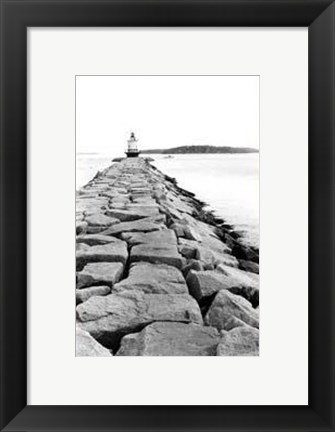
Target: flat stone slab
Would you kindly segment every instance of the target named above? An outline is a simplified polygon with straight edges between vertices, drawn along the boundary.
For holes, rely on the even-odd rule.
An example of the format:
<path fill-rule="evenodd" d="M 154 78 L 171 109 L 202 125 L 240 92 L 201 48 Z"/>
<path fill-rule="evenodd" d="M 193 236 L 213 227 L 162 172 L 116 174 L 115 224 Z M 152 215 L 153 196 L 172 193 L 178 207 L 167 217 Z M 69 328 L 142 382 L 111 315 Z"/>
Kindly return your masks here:
<path fill-rule="evenodd" d="M 159 207 L 158 204 L 154 201 L 149 204 L 134 203 L 132 202 L 126 205 L 126 209 L 128 210 L 141 211 L 148 211 L 152 209 L 157 209 L 158 211 Z"/>
<path fill-rule="evenodd" d="M 225 273 L 214 270 L 215 271 L 200 271 L 190 270 L 186 279 L 190 292 L 198 301 L 206 297 L 211 296 L 222 289 L 226 289 L 236 294 L 241 295 L 253 303 L 254 302 L 258 304 L 258 283 L 252 279 L 248 278 L 248 276 L 240 273 L 246 273 L 240 270 L 232 268 L 233 271 Z"/>
<path fill-rule="evenodd" d="M 83 189 L 79 189 L 76 193 L 76 197 L 78 200 L 78 201 L 82 198 L 96 198 L 96 193 L 93 192 L 88 190 Z"/>
<path fill-rule="evenodd" d="M 123 197 L 121 198 L 126 198 L 128 197 L 122 194 L 119 194 L 114 188 L 114 186 L 112 186 L 113 189 L 105 191 L 100 194 L 102 197 L 106 197 L 110 199 L 118 198 Z"/>
<path fill-rule="evenodd" d="M 231 293 L 227 290 L 220 290 L 217 294 L 206 315 L 205 320 L 206 324 L 215 327 L 220 330 L 226 329 L 226 325 L 230 323 L 232 318 L 236 318 L 253 327 L 258 328 L 259 326 L 259 319 L 258 312 L 252 308 L 252 304 L 242 297 Z"/>
<path fill-rule="evenodd" d="M 76 240 L 77 244 L 82 243 L 90 246 L 103 245 L 114 242 L 120 242 L 121 240 L 115 237 L 98 234 L 89 234 L 85 235 L 77 236 Z"/>
<path fill-rule="evenodd" d="M 142 292 L 128 292 L 120 294 L 112 294 L 102 297 L 92 297 L 84 303 L 77 306 L 77 314 L 78 324 L 82 329 L 87 331 L 95 338 L 106 346 L 111 346 L 126 334 L 137 332 L 146 325 L 150 324 L 155 321 L 192 322 L 202 324 L 203 322 L 199 306 L 195 300 L 189 295 L 151 294 L 145 294 Z"/>
<path fill-rule="evenodd" d="M 137 197 L 133 197 L 132 201 L 133 203 L 137 203 L 142 205 L 146 205 L 157 204 L 155 200 L 153 198 L 149 197 L 143 197 L 139 196 Z"/>
<path fill-rule="evenodd" d="M 79 328 L 76 328 L 76 357 L 107 357 L 112 356 L 111 352 L 100 344 L 87 332 Z"/>
<path fill-rule="evenodd" d="M 130 186 L 129 191 L 132 195 L 146 195 L 151 196 L 151 188 L 147 187 L 131 187 Z"/>
<path fill-rule="evenodd" d="M 110 226 L 120 222 L 120 220 L 114 217 L 112 217 L 105 215 L 101 213 L 96 213 L 86 217 L 85 220 L 88 224 L 90 226 L 92 226 L 106 228 Z"/>
<path fill-rule="evenodd" d="M 170 265 L 181 269 L 184 263 L 184 259 L 179 253 L 176 246 L 170 245 L 162 246 L 154 244 L 139 244 L 141 245 L 136 245 L 131 248 L 130 257 L 131 262 L 143 261 L 153 263 L 158 263 Z"/>
<path fill-rule="evenodd" d="M 215 328 L 198 325 L 192 323 L 188 324 L 173 322 L 156 322 L 145 327 L 141 332 L 124 336 L 121 342 L 121 346 L 116 355 L 121 356 L 215 356 L 218 344 L 220 339 L 219 332 Z"/>
<path fill-rule="evenodd" d="M 113 286 L 113 293 L 120 293 L 124 291 L 141 291 L 150 294 L 188 294 L 188 288 L 181 272 L 177 268 L 163 264 L 153 264 L 145 262 L 139 262 L 131 265 L 128 278 L 127 278 Z"/>
<path fill-rule="evenodd" d="M 160 230 L 165 228 L 165 225 L 162 224 L 162 221 L 155 221 L 150 218 L 147 218 L 139 220 L 130 222 L 122 222 L 118 224 L 112 226 L 105 231 L 102 232 L 102 234 L 107 235 L 117 235 L 121 234 L 125 232 L 148 232 Z"/>
<path fill-rule="evenodd" d="M 233 329 L 229 331 L 222 331 L 221 334 L 220 342 L 217 348 L 217 356 L 259 356 L 259 330 L 255 328 L 250 326 L 245 325 Z"/>
<path fill-rule="evenodd" d="M 120 183 L 115 182 L 112 187 L 113 187 L 112 193 L 115 195 L 111 198 L 113 199 L 115 197 L 120 196 L 120 195 L 125 197 L 128 198 L 128 192 L 127 188 L 124 187 L 119 184 Z M 110 192 L 109 190 L 108 192 Z"/>
<path fill-rule="evenodd" d="M 128 257 L 127 244 L 121 241 L 119 242 L 114 242 L 103 245 L 92 246 L 88 249 L 77 251 L 76 256 L 77 269 L 79 270 L 86 264 L 90 262 L 120 262 L 124 264 L 126 263 Z"/>
<path fill-rule="evenodd" d="M 96 296 L 103 296 L 111 293 L 111 288 L 108 286 L 91 286 L 91 287 L 80 289 L 76 289 L 76 304 L 78 304 L 82 303 L 86 301 L 91 297 Z"/>
<path fill-rule="evenodd" d="M 109 209 L 106 211 L 106 215 L 110 216 L 119 220 L 123 222 L 126 221 L 132 221 L 148 217 L 154 216 L 159 214 L 158 208 L 152 207 L 149 209 L 144 209 L 138 208 L 137 210 L 133 209 L 132 210 L 122 209 Z"/>
<path fill-rule="evenodd" d="M 120 194 L 117 196 L 113 196 L 115 197 L 111 198 L 113 206 L 114 206 L 114 204 L 122 205 L 126 205 L 130 203 L 130 197 L 128 195 L 122 194 L 124 195 Z"/>
<path fill-rule="evenodd" d="M 124 267 L 123 263 L 100 262 L 98 263 L 90 263 L 85 266 L 81 272 L 77 272 L 77 289 L 79 289 L 95 285 L 106 285 L 111 287 L 121 279 L 123 273 Z"/>
<path fill-rule="evenodd" d="M 143 180 L 144 181 L 139 181 L 131 182 L 130 186 L 132 189 L 135 188 L 148 188 L 149 185 L 147 181 Z"/>
<path fill-rule="evenodd" d="M 122 234 L 122 238 L 130 245 L 148 244 L 171 245 L 177 245 L 177 239 L 174 231 L 169 229 L 162 229 L 164 230 L 155 231 L 147 233 L 126 233 Z"/>

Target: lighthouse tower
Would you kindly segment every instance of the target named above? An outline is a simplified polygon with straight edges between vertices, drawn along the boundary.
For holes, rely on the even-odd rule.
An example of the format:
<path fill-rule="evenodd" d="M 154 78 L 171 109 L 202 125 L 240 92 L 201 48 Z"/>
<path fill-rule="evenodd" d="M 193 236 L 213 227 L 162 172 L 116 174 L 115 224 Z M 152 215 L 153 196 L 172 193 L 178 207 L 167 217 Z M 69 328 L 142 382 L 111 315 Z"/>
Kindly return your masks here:
<path fill-rule="evenodd" d="M 140 152 L 138 149 L 137 142 L 139 141 L 135 138 L 135 134 L 132 132 L 128 141 L 127 139 L 127 148 L 125 154 L 126 152 L 127 157 L 138 157 L 138 156 Z"/>

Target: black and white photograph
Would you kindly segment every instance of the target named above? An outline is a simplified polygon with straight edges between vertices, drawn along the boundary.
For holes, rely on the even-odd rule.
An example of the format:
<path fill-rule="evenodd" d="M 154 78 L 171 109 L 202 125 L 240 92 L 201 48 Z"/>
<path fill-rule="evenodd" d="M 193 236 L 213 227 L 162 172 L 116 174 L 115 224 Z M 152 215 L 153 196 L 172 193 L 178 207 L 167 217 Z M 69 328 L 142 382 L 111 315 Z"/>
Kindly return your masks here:
<path fill-rule="evenodd" d="M 335 153 L 334 148 L 335 0 L 260 1 L 162 1 L 69 0 L 35 1 L 0 0 L 1 8 L 1 207 L 1 370 L 0 431 L 115 431 L 140 432 L 205 431 L 334 432 L 334 212 Z"/>
<path fill-rule="evenodd" d="M 75 77 L 76 185 L 75 195 L 76 245 L 75 306 L 76 326 L 76 357 L 146 356 L 259 356 L 260 327 L 259 276 L 259 227 L 260 77 L 255 75 L 79 75 Z"/>

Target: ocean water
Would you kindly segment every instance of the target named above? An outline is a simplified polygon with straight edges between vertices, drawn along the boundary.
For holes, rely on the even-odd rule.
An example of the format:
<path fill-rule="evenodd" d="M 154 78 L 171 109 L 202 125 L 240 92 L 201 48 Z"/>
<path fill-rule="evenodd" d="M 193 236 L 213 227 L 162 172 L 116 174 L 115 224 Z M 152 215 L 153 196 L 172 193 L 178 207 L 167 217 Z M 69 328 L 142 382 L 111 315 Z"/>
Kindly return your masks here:
<path fill-rule="evenodd" d="M 89 182 L 95 175 L 97 171 L 101 171 L 111 165 L 113 157 L 109 154 L 93 153 L 76 153 L 76 190 L 80 189 L 83 186 Z"/>
<path fill-rule="evenodd" d="M 209 209 L 222 218 L 240 232 L 245 243 L 259 248 L 259 154 L 194 154 L 192 155 L 174 155 L 170 157 L 163 155 L 147 155 L 155 159 L 152 163 L 163 172 L 177 179 L 178 185 L 194 193 L 197 197 L 207 203 Z M 76 185 L 77 189 L 87 183 L 97 172 L 109 166 L 113 156 L 105 154 L 78 153 L 76 164 Z"/>

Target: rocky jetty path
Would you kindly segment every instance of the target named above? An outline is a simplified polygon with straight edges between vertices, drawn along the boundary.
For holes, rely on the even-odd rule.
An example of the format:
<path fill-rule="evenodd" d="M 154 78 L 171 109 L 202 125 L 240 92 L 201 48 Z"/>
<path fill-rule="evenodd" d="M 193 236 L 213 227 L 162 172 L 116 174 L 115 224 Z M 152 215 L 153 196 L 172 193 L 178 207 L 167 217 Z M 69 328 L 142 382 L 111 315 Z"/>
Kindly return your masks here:
<path fill-rule="evenodd" d="M 128 158 L 110 166 L 77 192 L 76 213 L 76 356 L 227 356 L 258 355 L 259 337 L 259 294 L 258 251 L 244 244 L 232 228 L 209 212 L 204 210 L 205 205 L 191 193 L 178 187 L 176 180 L 165 175 L 143 158 Z"/>

